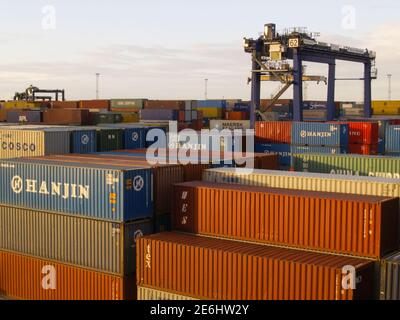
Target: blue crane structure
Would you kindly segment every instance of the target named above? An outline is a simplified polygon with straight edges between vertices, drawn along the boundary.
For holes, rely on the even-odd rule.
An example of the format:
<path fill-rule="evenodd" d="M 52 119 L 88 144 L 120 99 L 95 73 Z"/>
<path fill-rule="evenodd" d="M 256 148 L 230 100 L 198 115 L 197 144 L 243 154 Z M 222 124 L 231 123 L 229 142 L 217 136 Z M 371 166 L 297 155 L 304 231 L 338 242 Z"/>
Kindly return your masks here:
<path fill-rule="evenodd" d="M 256 112 L 266 112 L 288 88 L 293 84 L 293 121 L 303 121 L 303 81 L 317 81 L 313 79 L 308 79 L 303 74 L 303 62 L 323 63 L 329 66 L 328 70 L 327 117 L 328 122 L 335 119 L 335 88 L 336 76 L 336 61 L 340 60 L 364 64 L 364 79 L 341 79 L 345 80 L 364 80 L 364 116 L 369 119 L 372 115 L 371 104 L 371 82 L 376 76 L 377 72 L 375 67 L 376 53 L 367 49 L 361 49 L 315 41 L 315 35 L 302 28 L 295 28 L 282 34 L 276 33 L 276 24 L 265 24 L 263 35 L 256 39 L 244 38 L 244 47 L 246 52 L 251 53 L 252 57 L 251 102 L 251 125 L 253 129 L 256 118 Z M 276 96 L 267 108 L 261 108 L 261 83 L 264 79 L 278 78 L 286 85 Z M 289 64 L 288 60 L 293 60 L 293 67 Z"/>

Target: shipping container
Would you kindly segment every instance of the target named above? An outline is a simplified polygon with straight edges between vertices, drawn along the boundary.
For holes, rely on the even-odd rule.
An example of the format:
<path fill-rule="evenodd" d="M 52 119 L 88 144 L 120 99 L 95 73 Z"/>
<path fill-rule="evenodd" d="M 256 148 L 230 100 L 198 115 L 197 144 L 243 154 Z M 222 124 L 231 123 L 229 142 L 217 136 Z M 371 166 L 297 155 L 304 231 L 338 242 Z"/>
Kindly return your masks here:
<path fill-rule="evenodd" d="M 225 119 L 228 120 L 238 121 L 249 120 L 250 116 L 250 113 L 246 111 L 226 111 L 225 114 Z"/>
<path fill-rule="evenodd" d="M 140 116 L 138 112 L 120 112 L 120 114 L 122 119 L 122 123 L 138 123 L 140 120 Z"/>
<path fill-rule="evenodd" d="M 288 144 L 276 144 L 260 143 L 256 143 L 255 146 L 255 152 L 259 153 L 274 154 L 278 154 L 279 158 L 279 164 L 282 166 L 290 166 L 291 162 L 291 146 Z"/>
<path fill-rule="evenodd" d="M 105 110 L 109 110 L 110 108 L 110 100 L 82 100 L 80 101 L 79 102 L 79 108 L 84 109 L 90 109 Z"/>
<path fill-rule="evenodd" d="M 63 164 L 49 159 L 16 159 L 0 161 L 0 184 L 2 188 L 0 195 L 0 204 L 15 205 L 38 210 L 51 211 L 104 220 L 121 222 L 151 218 L 153 213 L 153 178 L 151 170 L 147 165 L 141 168 L 130 166 L 125 167 L 115 166 L 111 163 L 107 165 L 94 165 L 82 163 L 68 163 Z"/>
<path fill-rule="evenodd" d="M 302 122 L 294 122 L 292 128 L 292 137 L 291 144 L 296 145 L 323 146 L 340 146 L 347 147 L 349 142 L 349 126 L 341 124 L 320 123 Z"/>
<path fill-rule="evenodd" d="M 337 147 L 332 147 L 312 146 L 298 146 L 292 145 L 291 148 L 291 154 L 343 154 L 347 154 L 348 152 L 348 148 L 347 146 Z"/>
<path fill-rule="evenodd" d="M 111 110 L 116 109 L 133 109 L 137 111 L 138 111 L 145 108 L 147 103 L 147 99 L 111 99 L 110 102 L 110 106 Z"/>
<path fill-rule="evenodd" d="M 51 102 L 51 108 L 58 109 L 75 109 L 79 108 L 79 102 L 77 101 L 55 101 Z"/>
<path fill-rule="evenodd" d="M 93 113 L 91 119 L 92 119 L 92 123 L 93 125 L 104 124 L 109 124 L 120 123 L 123 121 L 122 116 L 120 113 L 116 113 L 108 112 L 106 113 Z"/>
<path fill-rule="evenodd" d="M 292 143 L 291 142 L 292 126 L 292 122 L 256 122 L 256 140 L 261 143 L 288 144 Z"/>
<path fill-rule="evenodd" d="M 379 155 L 379 148 L 378 144 L 374 145 L 367 145 L 353 144 L 349 144 L 348 154 L 370 155 Z"/>
<path fill-rule="evenodd" d="M 39 110 L 11 110 L 7 111 L 6 121 L 10 123 L 41 123 L 42 121 L 42 112 Z"/>
<path fill-rule="evenodd" d="M 396 300 L 396 301 L 400 300 L 400 253 L 396 251 L 396 253 L 390 256 L 385 258 L 381 261 L 380 296 L 380 300 Z"/>
<path fill-rule="evenodd" d="M 173 301 L 173 300 L 177 301 L 194 300 L 199 300 L 188 296 L 181 295 L 168 292 L 139 286 L 137 289 L 137 300 L 142 301 L 157 301 L 166 300 Z"/>
<path fill-rule="evenodd" d="M 97 151 L 102 152 L 106 152 L 121 149 L 123 148 L 123 130 L 119 129 L 111 129 L 103 128 L 97 131 Z"/>
<path fill-rule="evenodd" d="M 0 251 L 0 293 L 11 298 L 27 300 L 133 300 L 136 296 L 135 276 L 127 277 L 122 277 L 105 273 L 101 273 L 54 262 L 2 251 Z"/>
<path fill-rule="evenodd" d="M 0 159 L 42 156 L 54 154 L 64 154 L 70 152 L 70 132 L 64 130 L 54 129 L 33 129 L 31 130 L 25 129 L 25 126 L 17 127 L 8 126 L 0 128 Z"/>
<path fill-rule="evenodd" d="M 212 239 L 177 233 L 162 233 L 141 238 L 137 241 L 137 286 L 142 287 L 148 287 L 180 295 L 190 296 L 198 299 L 213 300 L 348 300 L 373 299 L 374 264 L 368 260 L 309 252 L 215 239 Z M 349 272 L 345 272 L 350 265 L 354 268 L 355 276 L 359 281 L 355 289 L 342 286 Z"/>
<path fill-rule="evenodd" d="M 389 152 L 399 153 L 400 151 L 400 126 L 398 125 L 390 125 L 386 127 L 385 148 L 386 151 Z"/>
<path fill-rule="evenodd" d="M 93 130 L 79 129 L 79 127 L 71 128 L 71 147 L 70 149 L 71 153 L 77 153 L 81 154 L 88 153 L 92 153 L 97 151 L 97 131 Z"/>
<path fill-rule="evenodd" d="M 204 108 L 211 108 L 226 109 L 227 104 L 226 101 L 227 100 L 197 100 L 195 103 L 195 107 L 203 109 Z"/>
<path fill-rule="evenodd" d="M 378 259 L 396 250 L 399 242 L 399 202 L 397 198 L 356 195 L 297 190 L 288 190 L 272 188 L 221 184 L 206 182 L 191 182 L 175 186 L 175 200 L 173 204 L 173 230 L 231 239 L 277 245 Z"/>
<path fill-rule="evenodd" d="M 172 231 L 172 215 L 170 214 L 165 214 L 163 215 L 159 215 L 155 216 L 154 221 L 154 233 L 167 232 Z"/>
<path fill-rule="evenodd" d="M 7 110 L 10 109 L 30 109 L 41 108 L 39 107 L 41 106 L 34 102 L 24 101 L 4 101 L 6 102 L 2 102 L 2 104 L 3 108 Z"/>
<path fill-rule="evenodd" d="M 396 100 L 387 101 L 383 100 L 378 100 L 380 101 L 372 101 L 372 107 L 374 116 L 375 115 L 400 115 L 400 101 Z"/>
<path fill-rule="evenodd" d="M 244 120 L 235 120 L 229 121 L 231 120 L 210 120 L 210 130 L 215 129 L 222 130 L 226 129 L 233 130 L 250 130 L 250 121 Z"/>
<path fill-rule="evenodd" d="M 171 213 L 171 200 L 173 197 L 173 184 L 184 182 L 184 171 L 182 166 L 178 164 L 165 165 L 161 164 L 157 165 L 151 165 L 145 158 L 139 159 L 115 153 L 107 153 L 105 154 L 75 155 L 68 155 L 48 157 L 48 159 L 61 163 L 77 163 L 82 162 L 87 164 L 100 165 L 106 165 L 111 163 L 116 166 L 127 167 L 151 167 L 153 172 L 153 183 L 154 205 L 155 214 L 160 215 Z"/>
<path fill-rule="evenodd" d="M 89 125 L 91 120 L 91 116 L 89 110 L 69 109 L 52 109 L 48 110 L 43 110 L 43 121 L 45 124 L 56 125 Z"/>
<path fill-rule="evenodd" d="M 48 212 L 5 206 L 0 205 L 0 248 L 4 251 L 9 251 L 50 260 L 103 272 L 126 276 L 133 275 L 135 271 L 135 251 L 136 239 L 141 236 L 153 233 L 153 222 L 149 220 L 130 222 L 125 224 L 84 218 Z"/>
<path fill-rule="evenodd" d="M 177 100 L 148 100 L 145 109 L 153 109 L 172 110 L 185 110 L 185 101 Z"/>
<path fill-rule="evenodd" d="M 292 154 L 292 167 L 295 171 L 321 173 L 346 175 L 357 176 L 361 176 L 378 177 L 394 179 L 400 179 L 400 158 L 394 157 L 373 156 L 351 155 L 334 155 L 312 154 Z"/>
<path fill-rule="evenodd" d="M 196 110 L 202 113 L 203 117 L 207 119 L 222 119 L 224 112 L 224 110 L 220 108 L 204 107 L 197 107 Z"/>
<path fill-rule="evenodd" d="M 141 120 L 171 121 L 177 121 L 178 119 L 179 113 L 177 110 L 163 109 L 144 109 L 140 111 L 140 116 Z"/>
<path fill-rule="evenodd" d="M 379 124 L 376 122 L 347 122 L 349 129 L 349 144 L 373 145 L 378 144 L 379 134 Z"/>

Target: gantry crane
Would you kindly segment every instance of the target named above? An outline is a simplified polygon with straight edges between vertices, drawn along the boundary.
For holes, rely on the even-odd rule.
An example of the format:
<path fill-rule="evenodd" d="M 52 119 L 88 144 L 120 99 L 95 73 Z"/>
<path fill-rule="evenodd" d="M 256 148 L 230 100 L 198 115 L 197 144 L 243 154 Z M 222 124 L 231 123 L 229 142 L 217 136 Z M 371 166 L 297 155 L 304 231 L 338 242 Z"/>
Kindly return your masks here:
<path fill-rule="evenodd" d="M 281 34 L 277 33 L 275 24 L 265 24 L 263 35 L 256 39 L 244 38 L 244 47 L 245 51 L 252 54 L 251 101 L 251 127 L 254 128 L 256 112 L 260 114 L 268 110 L 291 85 L 293 85 L 293 121 L 303 121 L 303 81 L 327 82 L 328 86 L 327 105 L 327 120 L 334 120 L 335 114 L 335 88 L 336 74 L 336 60 L 340 60 L 364 64 L 364 112 L 365 117 L 371 118 L 371 81 L 378 75 L 375 67 L 376 53 L 367 49 L 359 49 L 316 41 L 316 35 L 308 32 L 303 28 L 294 28 Z M 266 108 L 260 109 L 261 91 L 261 81 L 279 81 L 285 85 Z M 328 78 L 317 76 L 303 76 L 303 65 L 304 61 L 327 64 L 329 65 Z M 293 66 L 290 65 L 289 60 L 293 60 Z"/>

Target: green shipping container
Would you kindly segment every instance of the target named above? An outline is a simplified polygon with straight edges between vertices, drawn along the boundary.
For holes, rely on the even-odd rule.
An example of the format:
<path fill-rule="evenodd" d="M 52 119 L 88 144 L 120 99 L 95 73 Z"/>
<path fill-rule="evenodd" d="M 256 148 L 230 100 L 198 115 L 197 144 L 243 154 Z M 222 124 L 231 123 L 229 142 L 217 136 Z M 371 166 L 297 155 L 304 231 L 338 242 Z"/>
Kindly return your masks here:
<path fill-rule="evenodd" d="M 123 149 L 123 130 L 117 129 L 102 129 L 98 131 L 97 136 L 97 144 L 98 152 L 106 152 Z"/>
<path fill-rule="evenodd" d="M 292 167 L 295 171 L 302 172 L 322 173 L 339 175 L 362 176 L 376 177 L 392 179 L 400 179 L 400 157 L 363 156 L 359 155 L 335 155 L 313 154 L 292 154 Z"/>
<path fill-rule="evenodd" d="M 93 125 L 104 124 L 110 124 L 121 123 L 123 120 L 122 115 L 118 113 L 95 113 L 93 116 Z"/>
<path fill-rule="evenodd" d="M 129 109 L 135 109 L 140 110 L 144 108 L 146 104 L 147 100 L 145 99 L 113 99 L 110 101 L 111 109 L 120 109 L 124 108 Z"/>

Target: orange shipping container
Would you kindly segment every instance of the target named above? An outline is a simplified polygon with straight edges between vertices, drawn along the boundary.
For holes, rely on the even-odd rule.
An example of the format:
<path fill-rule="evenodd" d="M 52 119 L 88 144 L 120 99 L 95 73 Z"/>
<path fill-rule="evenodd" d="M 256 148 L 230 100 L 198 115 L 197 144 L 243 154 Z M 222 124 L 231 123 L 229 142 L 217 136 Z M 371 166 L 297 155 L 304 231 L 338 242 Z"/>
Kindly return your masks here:
<path fill-rule="evenodd" d="M 162 233 L 141 238 L 137 241 L 137 285 L 170 292 L 199 299 L 216 300 L 347 300 L 370 299 L 374 298 L 374 266 L 373 262 L 362 259 L 308 252 L 216 239 L 205 238 L 192 235 L 173 233 Z M 354 290 L 342 284 L 348 284 L 345 277 L 349 275 L 343 268 L 347 266 L 354 266 L 353 274 L 358 280 Z"/>
<path fill-rule="evenodd" d="M 282 144 L 290 144 L 291 142 L 292 126 L 292 122 L 276 121 L 267 121 L 263 122 L 256 122 L 256 129 L 255 127 L 256 134 L 256 140 L 259 142 L 273 143 Z"/>
<path fill-rule="evenodd" d="M 110 100 L 81 100 L 79 103 L 79 108 L 85 109 L 102 110 L 109 110 L 110 108 Z"/>
<path fill-rule="evenodd" d="M 249 112 L 239 111 L 226 111 L 225 114 L 225 119 L 228 120 L 248 120 L 250 116 L 249 117 Z"/>
<path fill-rule="evenodd" d="M 130 300 L 135 298 L 136 285 L 134 277 L 120 277 L 113 275 L 96 272 L 86 269 L 71 266 L 11 253 L 0 251 L 0 293 L 8 297 L 27 300 Z"/>
<path fill-rule="evenodd" d="M 339 254 L 346 254 L 377 259 L 397 249 L 399 236 L 398 223 L 399 202 L 396 198 L 355 195 L 309 191 L 279 189 L 199 182 L 193 182 L 174 186 L 176 198 L 173 205 L 173 221 L 174 230 L 197 233 L 203 235 L 249 241 L 329 252 Z"/>
<path fill-rule="evenodd" d="M 55 101 L 51 102 L 51 108 L 56 109 L 75 109 L 79 107 L 79 102 L 77 101 Z"/>

